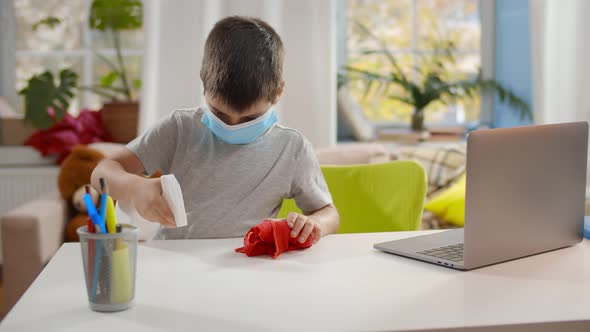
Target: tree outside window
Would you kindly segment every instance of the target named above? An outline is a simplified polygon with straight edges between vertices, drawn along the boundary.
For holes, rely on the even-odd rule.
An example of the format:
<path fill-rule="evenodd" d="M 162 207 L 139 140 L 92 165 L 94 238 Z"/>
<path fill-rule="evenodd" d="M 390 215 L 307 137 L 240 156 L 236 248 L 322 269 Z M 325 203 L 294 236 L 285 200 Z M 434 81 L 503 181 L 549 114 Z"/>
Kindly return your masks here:
<path fill-rule="evenodd" d="M 356 24 L 360 24 L 385 43 L 407 75 L 416 81 L 421 79 L 416 66 L 423 66 L 427 59 L 436 58 L 436 44 L 445 41 L 452 41 L 456 46 L 453 54 L 456 60 L 447 73 L 448 78 L 465 78 L 477 75 L 480 65 L 480 48 L 481 30 L 477 0 L 348 0 L 346 5 L 347 17 L 347 65 L 368 70 L 386 72 L 391 69 L 390 64 L 381 54 L 367 55 L 366 51 L 380 48 L 374 40 L 365 36 Z M 388 99 L 373 89 L 366 95 L 366 82 L 359 80 L 349 82 L 350 93 L 359 101 L 366 116 L 373 122 L 406 125 L 410 122 L 412 111 L 410 106 L 395 100 Z M 479 120 L 480 110 L 480 97 L 476 96 L 471 99 L 453 101 L 447 105 L 437 102 L 428 106 L 425 113 L 427 124 L 456 125 Z"/>

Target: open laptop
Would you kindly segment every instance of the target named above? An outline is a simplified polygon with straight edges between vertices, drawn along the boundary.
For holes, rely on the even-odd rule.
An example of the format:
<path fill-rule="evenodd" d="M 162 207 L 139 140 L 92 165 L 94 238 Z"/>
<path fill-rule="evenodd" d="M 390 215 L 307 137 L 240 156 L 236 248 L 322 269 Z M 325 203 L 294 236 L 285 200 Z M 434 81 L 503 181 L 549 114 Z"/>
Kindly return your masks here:
<path fill-rule="evenodd" d="M 467 140 L 465 227 L 416 237 L 375 244 L 374 248 L 390 253 L 462 270 L 467 270 L 569 246 L 576 244 L 583 239 L 583 229 L 588 141 L 588 122 L 571 123 L 471 131 Z"/>

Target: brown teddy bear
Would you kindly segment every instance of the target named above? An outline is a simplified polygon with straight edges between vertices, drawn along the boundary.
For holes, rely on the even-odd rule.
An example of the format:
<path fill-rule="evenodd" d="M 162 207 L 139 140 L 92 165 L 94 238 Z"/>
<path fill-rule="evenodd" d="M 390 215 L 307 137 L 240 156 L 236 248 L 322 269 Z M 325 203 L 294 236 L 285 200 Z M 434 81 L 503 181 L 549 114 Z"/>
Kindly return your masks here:
<path fill-rule="evenodd" d="M 98 163 L 106 157 L 100 151 L 84 145 L 77 145 L 71 152 L 62 162 L 60 172 L 58 178 L 58 185 L 59 191 L 63 199 L 69 203 L 72 217 L 66 225 L 65 237 L 66 241 L 79 241 L 76 229 L 87 224 L 88 216 L 86 212 L 86 207 L 83 202 L 83 196 L 85 192 L 85 186 L 90 184 L 90 180 L 92 172 Z M 90 193 L 96 205 L 100 194 L 90 186 Z"/>
<path fill-rule="evenodd" d="M 58 187 L 62 198 L 69 203 L 72 217 L 66 225 L 65 237 L 66 241 L 80 241 L 76 229 L 82 226 L 87 225 L 88 217 L 83 199 L 86 185 L 89 185 L 91 195 L 96 205 L 99 199 L 99 194 L 95 189 L 90 186 L 90 180 L 92 172 L 101 160 L 105 158 L 104 154 L 97 150 L 84 145 L 77 145 L 65 159 L 62 163 L 58 179 Z M 150 178 L 160 177 L 163 173 L 157 170 Z"/>

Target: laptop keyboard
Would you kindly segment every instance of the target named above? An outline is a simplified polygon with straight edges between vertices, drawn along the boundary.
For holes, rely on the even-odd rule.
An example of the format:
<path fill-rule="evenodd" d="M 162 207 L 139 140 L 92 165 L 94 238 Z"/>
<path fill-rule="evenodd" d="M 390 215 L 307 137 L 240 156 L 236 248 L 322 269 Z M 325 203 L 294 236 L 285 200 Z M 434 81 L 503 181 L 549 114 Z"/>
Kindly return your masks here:
<path fill-rule="evenodd" d="M 420 254 L 421 254 L 433 257 L 447 260 L 455 262 L 459 262 L 463 261 L 463 243 L 459 243 L 461 244 L 456 244 L 427 250 L 418 252 Z"/>

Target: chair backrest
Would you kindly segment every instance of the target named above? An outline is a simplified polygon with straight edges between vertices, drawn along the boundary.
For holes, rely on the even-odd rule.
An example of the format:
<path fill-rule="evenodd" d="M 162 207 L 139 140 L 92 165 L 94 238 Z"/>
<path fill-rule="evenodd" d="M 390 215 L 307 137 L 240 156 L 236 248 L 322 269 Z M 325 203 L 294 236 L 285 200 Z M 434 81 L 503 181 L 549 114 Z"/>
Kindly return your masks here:
<path fill-rule="evenodd" d="M 426 175 L 424 169 L 414 161 L 394 161 L 389 163 L 346 166 L 322 166 L 322 171 L 340 215 L 340 226 L 339 233 L 354 233 L 419 230 L 426 191 Z M 290 211 L 301 212 L 296 206 L 294 200 L 290 199 L 284 201 L 278 216 L 283 219 Z"/>

